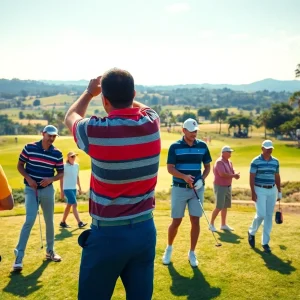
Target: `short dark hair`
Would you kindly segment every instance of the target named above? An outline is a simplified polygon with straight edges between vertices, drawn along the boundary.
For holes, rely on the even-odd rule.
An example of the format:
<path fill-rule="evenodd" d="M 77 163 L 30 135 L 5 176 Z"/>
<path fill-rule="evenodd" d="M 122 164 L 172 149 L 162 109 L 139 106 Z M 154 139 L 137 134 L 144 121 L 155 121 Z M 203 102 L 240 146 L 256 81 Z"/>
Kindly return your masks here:
<path fill-rule="evenodd" d="M 132 104 L 134 96 L 134 80 L 132 76 L 128 71 L 116 68 L 114 68 L 105 72 L 102 77 L 101 80 L 102 93 L 104 97 L 108 99 L 111 104 L 114 108 L 124 108 L 128 107 Z"/>

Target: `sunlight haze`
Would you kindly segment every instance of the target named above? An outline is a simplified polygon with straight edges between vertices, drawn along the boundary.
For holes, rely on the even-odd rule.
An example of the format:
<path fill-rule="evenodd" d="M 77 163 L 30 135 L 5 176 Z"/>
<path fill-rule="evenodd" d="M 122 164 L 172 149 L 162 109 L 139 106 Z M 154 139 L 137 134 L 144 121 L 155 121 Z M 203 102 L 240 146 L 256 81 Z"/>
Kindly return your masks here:
<path fill-rule="evenodd" d="M 97 0 L 64 0 L 41 1 L 35 0 L 1 0 L 0 19 L 0 78 L 12 78 L 42 80 L 72 80 L 89 79 L 112 67 L 118 67 L 130 70 L 137 84 L 152 85 L 219 83 L 237 84 L 248 83 L 266 78 L 272 78 L 282 80 L 295 80 L 294 70 L 300 61 L 300 1 L 296 0 L 254 0 L 250 1 L 240 0 L 201 0 L 179 1 L 155 0 L 150 1 L 116 0 L 107 1 Z"/>

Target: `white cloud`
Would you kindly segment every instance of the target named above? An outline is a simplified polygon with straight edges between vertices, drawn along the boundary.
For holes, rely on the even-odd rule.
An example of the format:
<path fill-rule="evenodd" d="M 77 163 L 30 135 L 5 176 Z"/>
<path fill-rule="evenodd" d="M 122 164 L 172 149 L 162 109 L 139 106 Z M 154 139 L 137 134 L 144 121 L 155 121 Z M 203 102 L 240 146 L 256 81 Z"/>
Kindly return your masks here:
<path fill-rule="evenodd" d="M 182 2 L 180 3 L 176 3 L 169 5 L 166 7 L 166 11 L 170 13 L 181 13 L 186 12 L 190 10 L 190 5 L 188 3 L 184 3 Z"/>

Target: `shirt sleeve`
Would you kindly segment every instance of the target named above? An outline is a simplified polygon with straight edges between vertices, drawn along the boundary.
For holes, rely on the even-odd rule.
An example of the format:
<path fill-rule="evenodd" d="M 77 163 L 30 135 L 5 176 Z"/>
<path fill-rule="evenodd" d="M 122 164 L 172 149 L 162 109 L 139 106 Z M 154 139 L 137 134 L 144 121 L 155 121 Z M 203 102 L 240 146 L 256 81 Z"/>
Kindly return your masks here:
<path fill-rule="evenodd" d="M 11 188 L 8 183 L 6 176 L 3 170 L 1 164 L 0 167 L 0 198 L 0 202 L 3 199 L 7 198 L 11 193 Z"/>
<path fill-rule="evenodd" d="M 153 121 L 158 120 L 159 122 L 159 116 L 156 111 L 155 111 L 152 109 L 148 107 L 141 109 L 141 113 L 144 115 L 147 115 L 150 119 L 151 120 Z"/>
<path fill-rule="evenodd" d="M 72 129 L 72 133 L 75 141 L 79 149 L 83 150 L 84 152 L 88 153 L 89 147 L 87 131 L 87 128 L 90 121 L 90 118 L 84 118 L 75 122 Z"/>
<path fill-rule="evenodd" d="M 63 157 L 62 153 L 60 153 L 60 157 L 59 157 L 55 167 L 58 174 L 59 173 L 60 173 L 64 171 L 64 166 Z"/>
<path fill-rule="evenodd" d="M 27 144 L 23 149 L 19 157 L 19 161 L 21 161 L 25 163 L 27 163 L 29 160 L 29 155 L 27 147 Z"/>
<path fill-rule="evenodd" d="M 257 173 L 257 169 L 259 169 L 257 167 L 256 160 L 254 160 L 251 162 L 250 169 L 250 173 Z"/>
<path fill-rule="evenodd" d="M 170 164 L 175 165 L 176 163 L 176 158 L 175 149 L 174 145 L 171 145 L 168 152 L 167 163 L 168 164 Z"/>
<path fill-rule="evenodd" d="M 211 157 L 210 152 L 207 146 L 206 147 L 206 151 L 203 157 L 203 164 L 207 164 L 211 162 L 212 162 L 212 158 Z"/>
<path fill-rule="evenodd" d="M 277 161 L 276 173 L 279 173 L 279 161 Z"/>

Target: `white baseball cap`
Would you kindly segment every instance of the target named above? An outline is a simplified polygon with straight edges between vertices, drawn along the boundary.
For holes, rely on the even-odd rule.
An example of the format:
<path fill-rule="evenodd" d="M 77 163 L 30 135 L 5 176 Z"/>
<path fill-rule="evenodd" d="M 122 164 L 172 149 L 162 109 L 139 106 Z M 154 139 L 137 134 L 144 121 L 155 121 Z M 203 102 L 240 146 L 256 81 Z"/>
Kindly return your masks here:
<path fill-rule="evenodd" d="M 195 120 L 191 118 L 187 119 L 185 122 L 184 120 L 183 127 L 183 128 L 187 129 L 190 132 L 197 131 L 198 129 L 198 125 L 196 121 L 197 120 Z"/>
<path fill-rule="evenodd" d="M 50 135 L 54 135 L 58 136 L 58 130 L 55 126 L 51 125 L 47 125 L 43 130 L 42 132 L 44 133 L 48 133 Z"/>
<path fill-rule="evenodd" d="M 224 146 L 223 146 L 221 151 L 222 153 L 225 152 L 233 152 L 234 151 L 230 146 L 226 145 Z"/>
<path fill-rule="evenodd" d="M 274 143 L 270 140 L 265 140 L 264 142 L 263 140 L 262 147 L 266 149 L 272 149 L 270 148 L 274 149 L 273 144 Z"/>

